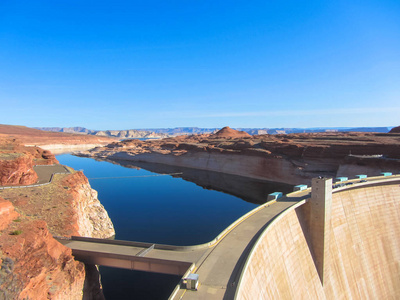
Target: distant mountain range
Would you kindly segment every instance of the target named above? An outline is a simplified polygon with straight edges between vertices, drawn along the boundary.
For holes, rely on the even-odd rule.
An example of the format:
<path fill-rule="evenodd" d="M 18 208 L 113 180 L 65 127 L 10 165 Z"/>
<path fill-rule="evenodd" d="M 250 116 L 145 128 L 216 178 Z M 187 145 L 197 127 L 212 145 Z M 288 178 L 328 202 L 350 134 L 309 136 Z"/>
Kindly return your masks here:
<path fill-rule="evenodd" d="M 166 128 L 128 129 L 130 130 L 92 130 L 82 127 L 37 127 L 35 128 L 46 131 L 61 132 L 90 135 L 114 137 L 123 139 L 134 138 L 162 138 L 181 135 L 212 133 L 217 131 L 221 128 L 210 128 L 188 127 Z M 358 127 L 354 128 L 350 127 L 340 127 L 334 128 L 330 127 L 306 128 L 234 128 L 234 129 L 247 132 L 252 135 L 261 134 L 279 134 L 302 133 L 325 132 L 374 132 L 385 133 L 389 132 L 392 127 Z"/>
<path fill-rule="evenodd" d="M 169 134 L 160 133 L 156 133 L 152 131 L 129 129 L 131 130 L 107 130 L 103 131 L 99 130 L 92 130 L 81 127 L 62 127 L 64 128 L 58 127 L 37 127 L 35 128 L 44 131 L 61 132 L 78 134 L 89 135 L 101 136 L 106 137 L 115 137 L 123 139 L 134 138 L 144 138 L 148 139 L 153 138 L 162 138 L 169 137 Z"/>

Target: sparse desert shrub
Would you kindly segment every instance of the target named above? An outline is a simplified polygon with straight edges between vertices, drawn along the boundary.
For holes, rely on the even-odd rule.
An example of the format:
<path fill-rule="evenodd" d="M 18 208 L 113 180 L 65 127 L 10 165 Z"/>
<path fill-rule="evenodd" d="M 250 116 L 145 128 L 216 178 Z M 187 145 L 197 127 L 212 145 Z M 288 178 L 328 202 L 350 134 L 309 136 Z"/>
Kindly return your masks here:
<path fill-rule="evenodd" d="M 20 235 L 22 232 L 22 230 L 15 230 L 11 232 L 10 235 Z"/>

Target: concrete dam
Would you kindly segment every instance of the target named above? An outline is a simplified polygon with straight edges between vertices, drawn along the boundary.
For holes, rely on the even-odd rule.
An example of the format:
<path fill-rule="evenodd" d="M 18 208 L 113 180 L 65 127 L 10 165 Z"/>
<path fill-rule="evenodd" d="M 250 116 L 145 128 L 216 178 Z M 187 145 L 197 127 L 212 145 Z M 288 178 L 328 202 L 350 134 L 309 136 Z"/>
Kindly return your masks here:
<path fill-rule="evenodd" d="M 234 299 L 396 299 L 400 296 L 400 176 L 391 176 L 374 182 L 346 185 L 332 190 L 331 180 L 313 179 L 312 196 L 289 208 L 268 225 L 255 243 L 243 267 Z M 323 194 L 322 201 L 313 201 L 322 196 L 318 194 Z"/>

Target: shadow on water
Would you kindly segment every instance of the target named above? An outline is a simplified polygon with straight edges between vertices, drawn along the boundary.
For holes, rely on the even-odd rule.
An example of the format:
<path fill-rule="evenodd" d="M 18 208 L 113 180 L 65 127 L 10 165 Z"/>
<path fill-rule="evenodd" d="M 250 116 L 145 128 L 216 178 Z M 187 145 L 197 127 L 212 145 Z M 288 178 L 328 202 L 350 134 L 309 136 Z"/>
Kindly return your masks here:
<path fill-rule="evenodd" d="M 112 163 L 120 165 L 129 168 L 141 168 L 155 173 L 164 174 L 183 173 L 178 175 L 171 175 L 174 177 L 178 177 L 202 187 L 206 189 L 222 192 L 232 195 L 254 204 L 261 204 L 266 202 L 268 194 L 279 191 L 285 194 L 293 191 L 293 186 L 288 184 L 261 180 L 235 175 L 189 168 L 173 166 L 161 164 L 141 162 L 133 162 L 118 160 L 106 160 Z"/>
<path fill-rule="evenodd" d="M 168 299 L 174 288 L 180 281 L 180 276 L 144 272 L 110 268 L 101 266 L 100 269 L 102 282 L 106 282 L 107 287 L 104 290 L 104 296 L 107 300 L 126 299 L 157 300 Z"/>

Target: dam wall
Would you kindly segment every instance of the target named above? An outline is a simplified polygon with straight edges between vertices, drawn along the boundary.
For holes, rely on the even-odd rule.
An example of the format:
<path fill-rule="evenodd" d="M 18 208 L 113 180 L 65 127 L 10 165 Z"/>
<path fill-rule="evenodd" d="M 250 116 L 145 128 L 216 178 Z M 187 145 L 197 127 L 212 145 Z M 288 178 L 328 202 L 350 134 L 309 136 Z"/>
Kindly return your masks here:
<path fill-rule="evenodd" d="M 309 199 L 300 202 L 277 217 L 264 231 L 253 248 L 243 269 L 236 293 L 236 299 L 394 299 L 400 297 L 400 180 L 355 187 L 339 188 L 332 193 L 331 214 L 328 226 L 325 258 L 324 281 L 320 278 L 317 267 L 318 263 L 311 239 L 310 216 L 311 207 Z"/>

